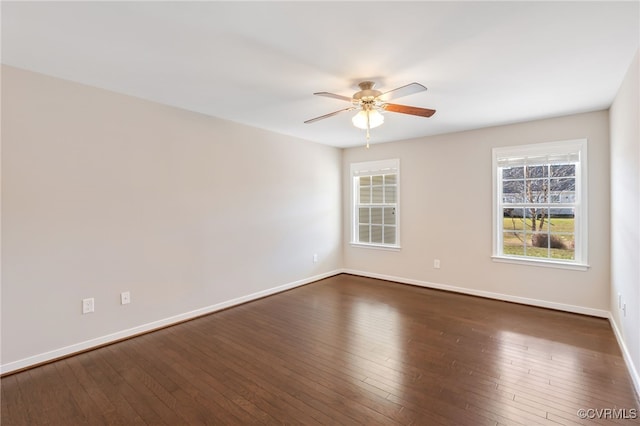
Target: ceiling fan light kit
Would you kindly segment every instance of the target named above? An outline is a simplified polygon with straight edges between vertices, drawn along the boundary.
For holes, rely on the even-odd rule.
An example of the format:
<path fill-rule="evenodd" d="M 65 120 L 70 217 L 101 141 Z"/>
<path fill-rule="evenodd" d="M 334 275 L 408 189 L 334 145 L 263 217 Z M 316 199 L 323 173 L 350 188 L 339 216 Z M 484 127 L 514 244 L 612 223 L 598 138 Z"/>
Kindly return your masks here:
<path fill-rule="evenodd" d="M 363 130 L 375 128 L 384 123 L 384 117 L 378 110 L 374 109 L 372 110 L 360 110 L 357 114 L 353 116 L 352 121 L 353 125 L 358 128 Z"/>
<path fill-rule="evenodd" d="M 351 98 L 327 92 L 316 92 L 314 95 L 329 97 L 345 101 L 351 102 L 353 106 L 327 114 L 307 120 L 305 123 L 312 123 L 338 114 L 347 111 L 359 110 L 356 115 L 352 117 L 352 122 L 355 127 L 366 130 L 367 149 L 369 147 L 370 134 L 369 130 L 377 127 L 383 124 L 384 120 L 383 112 L 388 111 L 424 117 L 430 117 L 437 111 L 430 109 L 388 103 L 389 100 L 419 92 L 426 91 L 426 87 L 418 83 L 411 83 L 383 93 L 381 91 L 374 89 L 375 83 L 371 81 L 364 81 L 359 84 L 360 91 L 356 92 Z"/>

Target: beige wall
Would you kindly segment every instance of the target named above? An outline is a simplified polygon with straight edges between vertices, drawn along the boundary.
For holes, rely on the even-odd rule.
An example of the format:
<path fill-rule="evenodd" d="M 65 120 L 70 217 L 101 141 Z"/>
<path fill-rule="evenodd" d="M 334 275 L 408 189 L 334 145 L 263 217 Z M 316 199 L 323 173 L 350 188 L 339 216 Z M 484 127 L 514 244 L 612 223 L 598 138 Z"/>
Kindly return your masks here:
<path fill-rule="evenodd" d="M 398 252 L 350 247 L 349 180 L 343 180 L 344 224 L 344 267 L 358 273 L 477 294 L 606 316 L 609 306 L 609 131 L 607 111 L 597 112 L 392 143 L 372 145 L 369 150 L 361 147 L 344 150 L 343 159 L 343 176 L 349 176 L 349 163 L 399 157 L 401 172 L 401 203 L 400 220 L 402 249 Z M 588 138 L 589 267 L 587 272 L 492 262 L 492 148 L 496 147 L 573 139 Z M 441 269 L 433 269 L 433 262 L 436 258 L 441 260 Z"/>
<path fill-rule="evenodd" d="M 625 354 L 633 372 L 636 388 L 640 391 L 640 211 L 640 80 L 639 54 L 637 52 L 610 110 L 611 142 L 611 302 L 610 309 L 617 333 L 624 343 Z M 618 305 L 618 295 L 626 306 L 626 315 Z"/>
<path fill-rule="evenodd" d="M 216 306 L 283 286 L 294 285 L 341 268 L 341 150 L 9 67 L 2 67 L 2 363 L 5 369 L 28 364 L 188 316 Z M 81 316 L 81 298 L 95 297 L 96 313 Z M 130 290 L 133 302 L 123 307 L 119 304 L 120 291 Z M 313 253 L 318 253 L 318 263 L 313 262 Z"/>

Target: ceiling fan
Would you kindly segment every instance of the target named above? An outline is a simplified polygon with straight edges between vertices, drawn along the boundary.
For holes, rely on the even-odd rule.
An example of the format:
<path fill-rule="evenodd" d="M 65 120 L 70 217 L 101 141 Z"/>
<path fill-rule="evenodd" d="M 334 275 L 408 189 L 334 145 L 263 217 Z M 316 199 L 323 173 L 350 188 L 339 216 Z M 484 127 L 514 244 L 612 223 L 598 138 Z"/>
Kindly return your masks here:
<path fill-rule="evenodd" d="M 424 117 L 430 117 L 437 111 L 430 109 L 389 103 L 390 100 L 427 90 L 427 88 L 421 84 L 415 82 L 384 92 L 374 89 L 375 82 L 371 81 L 364 81 L 358 84 L 361 90 L 357 92 L 351 97 L 325 92 L 317 92 L 313 94 L 351 102 L 352 106 L 327 114 L 307 120 L 303 123 L 312 123 L 338 114 L 344 112 L 358 110 L 358 112 L 352 119 L 354 126 L 367 131 L 366 136 L 368 149 L 370 136 L 369 129 L 380 126 L 384 121 L 384 116 L 380 113 L 388 111 Z"/>

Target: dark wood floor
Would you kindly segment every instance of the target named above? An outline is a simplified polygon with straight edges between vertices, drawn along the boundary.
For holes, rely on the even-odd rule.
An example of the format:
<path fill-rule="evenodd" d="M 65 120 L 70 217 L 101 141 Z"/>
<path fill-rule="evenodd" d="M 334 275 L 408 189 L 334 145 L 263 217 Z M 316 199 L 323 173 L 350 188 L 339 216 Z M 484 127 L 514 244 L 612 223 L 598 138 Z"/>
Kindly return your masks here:
<path fill-rule="evenodd" d="M 581 409 L 624 409 L 615 413 L 631 417 L 639 407 L 615 337 L 606 320 L 352 276 L 340 275 L 280 294 L 0 379 L 2 425 L 147 424 L 331 424 L 507 425 L 516 424 L 638 424 L 640 420 L 580 419 L 576 413 Z"/>

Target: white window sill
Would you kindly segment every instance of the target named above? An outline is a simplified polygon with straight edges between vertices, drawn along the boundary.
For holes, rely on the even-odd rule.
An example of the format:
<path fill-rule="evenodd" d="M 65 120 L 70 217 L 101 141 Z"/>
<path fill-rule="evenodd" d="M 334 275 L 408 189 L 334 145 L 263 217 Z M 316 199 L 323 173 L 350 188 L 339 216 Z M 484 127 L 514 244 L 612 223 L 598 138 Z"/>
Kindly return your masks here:
<path fill-rule="evenodd" d="M 586 271 L 590 267 L 588 264 L 564 262 L 546 259 L 539 259 L 519 257 L 512 257 L 493 255 L 491 259 L 495 262 L 517 264 L 532 266 L 553 268 Z"/>
<path fill-rule="evenodd" d="M 352 242 L 349 244 L 353 247 L 360 248 L 374 249 L 377 250 L 396 251 L 400 251 L 402 247 L 398 246 L 386 245 L 360 243 Z"/>

